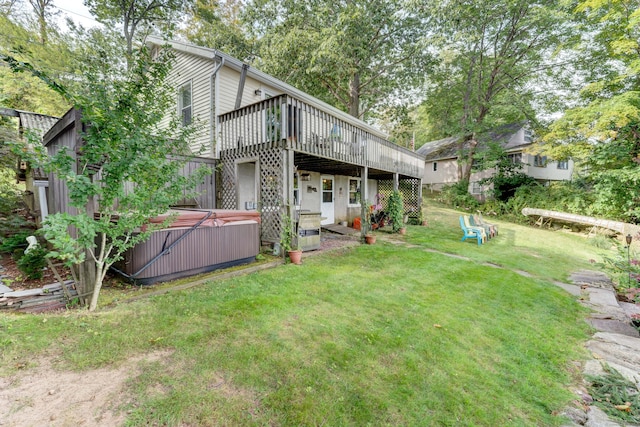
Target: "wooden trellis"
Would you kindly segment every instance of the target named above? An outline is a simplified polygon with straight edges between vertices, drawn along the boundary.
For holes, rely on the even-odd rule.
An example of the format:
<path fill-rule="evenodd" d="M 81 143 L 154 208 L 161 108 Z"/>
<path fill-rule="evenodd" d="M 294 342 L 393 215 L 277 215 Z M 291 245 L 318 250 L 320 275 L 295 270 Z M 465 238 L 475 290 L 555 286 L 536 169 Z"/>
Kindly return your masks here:
<path fill-rule="evenodd" d="M 403 198 L 403 202 L 405 214 L 408 215 L 409 219 L 419 223 L 421 220 L 421 205 L 419 188 L 420 184 L 420 179 L 414 178 L 404 178 L 399 180 L 398 188 Z M 388 200 L 393 190 L 393 180 L 378 180 L 378 193 L 382 194 L 384 200 Z"/>
<path fill-rule="evenodd" d="M 281 209 L 284 198 L 284 173 L 283 150 L 279 148 L 271 148 L 260 152 L 260 196 L 262 224 L 262 241 L 277 242 L 280 240 L 281 221 Z"/>

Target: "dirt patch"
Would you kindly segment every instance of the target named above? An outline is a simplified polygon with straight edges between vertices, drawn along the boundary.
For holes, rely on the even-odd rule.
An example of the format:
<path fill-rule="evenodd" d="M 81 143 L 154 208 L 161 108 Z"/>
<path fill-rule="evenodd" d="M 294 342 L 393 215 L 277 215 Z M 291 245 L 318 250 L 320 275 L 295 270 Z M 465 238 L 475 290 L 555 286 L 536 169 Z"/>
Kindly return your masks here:
<path fill-rule="evenodd" d="M 118 407 L 126 401 L 122 392 L 126 381 L 140 374 L 139 362 L 143 361 L 150 362 L 167 359 L 171 352 L 161 351 L 130 359 L 116 368 L 103 368 L 82 372 L 60 371 L 53 370 L 50 361 L 46 360 L 41 361 L 38 367 L 7 378 L 0 378 L 0 426 L 5 427 L 48 426 L 65 427 L 77 426 L 90 427 L 122 425 L 127 415 L 119 412 Z"/>

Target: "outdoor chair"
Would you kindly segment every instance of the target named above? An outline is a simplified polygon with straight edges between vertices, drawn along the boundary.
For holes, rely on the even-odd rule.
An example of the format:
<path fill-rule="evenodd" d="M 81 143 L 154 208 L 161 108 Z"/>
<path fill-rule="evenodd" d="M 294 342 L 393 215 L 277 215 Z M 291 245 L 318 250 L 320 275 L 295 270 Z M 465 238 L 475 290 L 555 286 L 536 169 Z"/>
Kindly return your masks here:
<path fill-rule="evenodd" d="M 468 228 L 465 224 L 464 217 L 460 215 L 459 219 L 460 225 L 463 232 L 463 236 L 461 241 L 465 241 L 468 238 L 473 238 L 477 239 L 477 242 L 479 246 L 484 242 L 483 234 L 484 232 L 480 229 Z"/>
<path fill-rule="evenodd" d="M 471 225 L 470 220 L 470 216 L 463 215 L 462 217 L 465 225 L 468 229 L 474 230 L 478 230 L 480 233 L 482 237 L 483 242 L 486 242 L 488 239 L 488 235 L 483 227 L 475 226 Z"/>
<path fill-rule="evenodd" d="M 490 225 L 481 223 L 477 218 L 476 216 L 470 214 L 469 218 L 469 222 L 471 226 L 476 227 L 480 227 L 484 229 L 485 233 L 489 239 L 495 236 L 494 230 Z"/>
<path fill-rule="evenodd" d="M 474 219 L 475 218 L 477 223 L 483 225 L 485 225 L 491 227 L 494 236 L 498 235 L 498 226 L 494 224 L 486 222 L 483 217 L 481 213 L 481 212 L 478 211 L 477 215 L 474 215 Z"/>

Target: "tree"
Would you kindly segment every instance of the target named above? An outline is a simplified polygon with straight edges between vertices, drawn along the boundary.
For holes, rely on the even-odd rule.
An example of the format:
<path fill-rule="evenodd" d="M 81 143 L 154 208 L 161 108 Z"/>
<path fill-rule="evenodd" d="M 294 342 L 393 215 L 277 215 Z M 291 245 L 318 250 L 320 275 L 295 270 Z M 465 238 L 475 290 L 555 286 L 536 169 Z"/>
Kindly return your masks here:
<path fill-rule="evenodd" d="M 544 151 L 557 158 L 572 157 L 586 171 L 585 178 L 594 194 L 595 201 L 590 207 L 596 214 L 632 222 L 640 222 L 640 196 L 637 189 L 640 184 L 640 81 L 640 2 L 636 0 L 616 0 L 612 1 L 591 0 L 578 2 L 576 17 L 589 31 L 585 31 L 583 43 L 579 45 L 580 53 L 584 60 L 575 64 L 585 82 L 576 106 L 568 109 L 563 116 L 552 124 L 544 137 Z"/>
<path fill-rule="evenodd" d="M 411 9 L 408 2 L 387 0 L 366 0 L 301 2 L 292 0 L 255 0 L 245 13 L 245 20 L 253 23 L 253 31 L 261 41 L 259 64 L 265 71 L 341 109 L 356 117 L 363 118 L 380 103 L 406 89 L 414 87 L 421 81 L 423 73 L 429 62 L 423 35 L 425 31 L 424 20 Z"/>
<path fill-rule="evenodd" d="M 138 32 L 144 30 L 149 30 L 151 25 L 162 25 L 171 29 L 177 22 L 179 14 L 188 2 L 188 0 L 83 0 L 85 4 L 98 21 L 106 25 L 121 25 L 127 48 L 127 55 L 131 56 L 133 52 L 133 43 Z"/>
<path fill-rule="evenodd" d="M 200 46 L 204 46 L 220 50 L 235 57 L 247 60 L 255 57 L 257 45 L 245 31 L 241 15 L 244 5 L 238 0 L 228 0 L 224 2 L 213 0 L 197 0 L 189 10 L 189 16 L 185 28 L 181 31 L 190 42 Z"/>
<path fill-rule="evenodd" d="M 51 10 L 54 5 L 52 0 L 29 0 L 29 4 L 30 3 L 36 15 L 37 20 L 39 29 L 40 37 L 40 44 L 45 45 L 48 39 L 47 35 L 48 31 L 48 25 L 47 19 L 56 14 Z"/>
<path fill-rule="evenodd" d="M 439 131 L 434 139 L 459 135 L 458 150 L 458 180 L 468 181 L 477 144 L 477 135 L 499 125 L 534 118 L 532 103 L 534 97 L 532 81 L 551 68 L 550 59 L 555 51 L 571 34 L 572 27 L 566 24 L 566 13 L 558 2 L 550 0 L 531 1 L 527 0 L 492 0 L 488 2 L 439 0 L 424 3 L 424 10 L 433 17 L 433 46 L 438 55 L 438 65 L 429 77 L 425 102 L 429 126 Z"/>
<path fill-rule="evenodd" d="M 83 134 L 83 143 L 78 160 L 65 150 L 61 150 L 50 158 L 41 160 L 45 167 L 66 182 L 72 205 L 80 212 L 74 216 L 64 213 L 49 215 L 43 227 L 44 234 L 55 250 L 53 254 L 71 266 L 77 266 L 87 261 L 95 267 L 93 281 L 82 283 L 92 295 L 88 310 L 96 308 L 104 277 L 111 265 L 120 259 L 125 251 L 150 236 L 153 226 L 138 232 L 154 216 L 167 211 L 170 206 L 184 197 L 183 190 L 193 188 L 203 178 L 204 169 L 189 177 L 181 176 L 180 169 L 188 159 L 189 150 L 188 141 L 196 129 L 192 126 L 182 127 L 176 113 L 172 115 L 169 127 L 160 125 L 168 111 L 173 111 L 174 93 L 164 82 L 172 60 L 169 52 L 162 52 L 156 60 L 151 60 L 144 49 L 135 53 L 133 65 L 125 74 L 115 78 L 106 69 L 93 69 L 87 75 L 88 95 L 72 94 L 60 86 L 53 86 L 65 94 L 82 113 L 82 120 L 87 130 Z M 31 71 L 29 65 L 5 58 L 15 71 Z M 86 210 L 85 206 L 97 206 L 94 216 L 93 209 Z"/>

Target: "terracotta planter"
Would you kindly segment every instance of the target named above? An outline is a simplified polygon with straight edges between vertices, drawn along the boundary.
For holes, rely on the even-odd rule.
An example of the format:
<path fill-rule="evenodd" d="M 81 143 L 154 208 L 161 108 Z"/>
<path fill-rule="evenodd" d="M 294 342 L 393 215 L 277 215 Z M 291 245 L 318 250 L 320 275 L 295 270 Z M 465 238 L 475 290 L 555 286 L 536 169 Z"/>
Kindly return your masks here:
<path fill-rule="evenodd" d="M 426 226 L 424 227 L 428 226 L 428 222 L 427 220 L 423 220 L 422 222 L 422 226 Z"/>
<path fill-rule="evenodd" d="M 376 236 L 374 235 L 369 234 L 365 235 L 365 242 L 370 245 L 375 244 L 376 240 Z"/>
<path fill-rule="evenodd" d="M 405 235 L 406 233 L 406 229 L 405 227 L 401 227 L 398 231 L 400 235 Z"/>
<path fill-rule="evenodd" d="M 287 252 L 290 259 L 293 264 L 299 265 L 303 262 L 301 261 L 302 255 L 302 251 L 300 250 L 292 250 Z"/>

